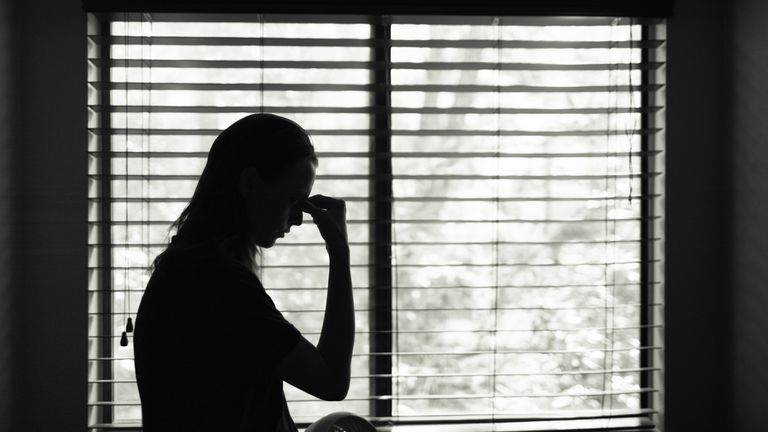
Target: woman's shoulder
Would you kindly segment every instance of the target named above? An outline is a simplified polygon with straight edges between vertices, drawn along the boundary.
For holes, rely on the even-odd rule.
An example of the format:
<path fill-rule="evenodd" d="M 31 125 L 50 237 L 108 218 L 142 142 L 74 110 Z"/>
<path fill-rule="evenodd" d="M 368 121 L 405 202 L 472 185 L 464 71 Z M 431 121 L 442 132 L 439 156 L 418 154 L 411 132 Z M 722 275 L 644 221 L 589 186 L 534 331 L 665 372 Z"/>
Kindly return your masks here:
<path fill-rule="evenodd" d="M 213 243 L 202 243 L 197 245 L 183 246 L 175 249 L 169 248 L 169 250 L 178 259 L 192 265 L 199 266 L 199 270 L 208 273 L 213 273 L 222 277 L 231 276 L 239 280 L 247 280 L 260 284 L 254 269 L 249 268 L 247 264 L 239 261 L 227 251 L 222 245 Z"/>
<path fill-rule="evenodd" d="M 160 254 L 158 262 L 158 267 L 169 268 L 187 267 L 194 268 L 202 261 L 206 260 L 207 253 L 205 248 L 200 245 L 183 244 L 176 242 L 171 244 Z"/>

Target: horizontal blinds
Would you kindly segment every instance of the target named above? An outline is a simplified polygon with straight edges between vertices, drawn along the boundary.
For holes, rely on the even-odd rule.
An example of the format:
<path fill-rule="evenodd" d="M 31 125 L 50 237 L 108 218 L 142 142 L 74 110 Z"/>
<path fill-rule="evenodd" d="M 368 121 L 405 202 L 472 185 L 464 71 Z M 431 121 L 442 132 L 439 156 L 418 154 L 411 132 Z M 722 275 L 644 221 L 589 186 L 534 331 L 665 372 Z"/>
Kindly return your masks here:
<path fill-rule="evenodd" d="M 654 128 L 642 129 L 639 112 L 643 92 L 657 92 L 661 85 L 642 85 L 641 70 L 657 66 L 647 64 L 635 68 L 643 59 L 633 39 L 633 26 L 613 25 L 606 31 L 589 28 L 528 28 L 529 33 L 504 24 L 502 18 L 491 28 L 410 24 L 392 25 L 392 107 L 476 106 L 484 103 L 497 112 L 467 114 L 462 125 L 470 140 L 450 139 L 457 123 L 450 116 L 392 115 L 392 152 L 420 151 L 420 157 L 393 158 L 394 196 L 430 196 L 465 192 L 495 194 L 494 206 L 458 207 L 453 201 L 425 202 L 420 206 L 393 201 L 394 286 L 475 281 L 497 286 L 515 279 L 551 283 L 575 282 L 583 278 L 606 285 L 602 292 L 573 292 L 567 288 L 546 294 L 569 305 L 564 314 L 573 326 L 640 320 L 634 311 L 614 309 L 619 298 L 640 300 L 640 285 L 615 286 L 615 282 L 629 282 L 631 273 L 640 274 L 641 263 L 640 248 L 631 244 L 592 244 L 571 253 L 559 247 L 510 250 L 497 243 L 475 248 L 461 247 L 436 249 L 426 246 L 401 244 L 410 240 L 432 241 L 454 237 L 457 230 L 491 237 L 496 241 L 525 237 L 538 228 L 506 226 L 503 221 L 514 217 L 538 218 L 543 221 L 578 217 L 582 222 L 548 223 L 544 235 L 548 240 L 565 240 L 584 235 L 595 240 L 637 239 L 642 221 L 630 222 L 622 229 L 620 219 L 641 216 L 641 200 L 606 200 L 593 207 L 581 205 L 553 206 L 548 202 L 513 207 L 499 199 L 532 190 L 551 196 L 583 196 L 591 191 L 641 191 L 641 177 L 656 174 L 631 165 L 629 158 L 607 156 L 610 152 L 641 150 L 641 135 L 658 133 Z M 393 415 L 464 410 L 467 414 L 488 413 L 495 419 L 550 413 L 556 406 L 564 411 L 582 410 L 594 403 L 594 415 L 639 408 L 643 392 L 641 374 L 607 372 L 574 380 L 546 380 L 532 375 L 525 379 L 504 377 L 497 372 L 526 369 L 549 362 L 564 370 L 590 362 L 612 368 L 640 367 L 640 353 L 649 348 L 640 344 L 641 330 L 626 332 L 611 328 L 587 334 L 532 332 L 515 336 L 498 332 L 482 335 L 395 332 L 394 368 L 398 371 L 458 372 L 470 368 L 487 368 L 493 372 L 486 380 L 460 381 L 477 395 L 490 388 L 493 398 L 450 398 L 461 386 L 449 377 L 438 382 L 404 377 L 395 377 Z M 544 294 L 536 290 L 506 291 L 498 288 L 492 292 L 454 290 L 438 294 L 442 304 L 487 306 L 485 314 L 465 315 L 459 311 L 409 310 L 435 294 L 417 290 L 393 290 L 396 331 L 414 320 L 429 323 L 432 330 L 470 327 L 481 321 L 496 329 L 512 326 L 544 328 L 560 320 L 544 307 L 532 312 L 509 309 L 526 302 L 536 302 Z M 499 157 L 492 160 L 430 161 L 428 151 L 444 152 L 448 149 L 508 153 L 516 151 L 581 152 L 603 151 L 603 157 L 577 159 L 555 158 L 520 160 Z M 477 65 L 476 69 L 458 67 L 450 74 L 443 72 L 444 48 L 426 43 L 419 50 L 398 41 L 469 39 L 480 36 L 487 39 L 475 49 L 453 49 L 455 63 Z M 486 233 L 470 222 L 419 226 L 418 230 L 397 221 L 415 212 L 462 220 L 473 214 L 494 218 L 498 223 Z M 556 265 L 576 256 L 582 259 L 593 254 L 604 259 L 592 274 L 574 269 L 559 272 L 550 266 L 514 268 L 516 257 L 531 263 L 543 258 Z M 491 354 L 487 360 L 467 357 L 451 361 L 439 356 L 417 357 L 409 353 L 426 347 L 443 350 L 465 344 L 467 353 L 480 348 Z M 461 262 L 481 256 L 496 262 L 488 273 L 462 267 L 417 267 L 421 261 Z M 486 176 L 482 185 L 447 184 L 434 179 L 409 184 L 410 175 L 428 171 L 433 176 Z M 555 35 L 572 42 L 569 49 L 549 43 L 506 42 L 512 36 L 534 39 Z M 544 344 L 554 349 L 531 356 L 510 355 L 509 346 L 519 343 L 532 347 Z M 602 106 L 602 114 L 574 113 L 542 114 L 547 109 L 587 109 Z M 570 346 L 589 347 L 590 339 L 606 350 L 597 354 L 568 352 Z M 601 311 L 581 312 L 579 306 L 590 299 L 603 299 Z M 502 114 L 501 108 L 541 109 L 537 114 Z M 409 57 L 416 55 L 427 64 L 419 69 L 411 68 Z M 426 131 L 424 136 L 397 135 L 398 130 Z M 549 397 L 528 397 L 544 387 L 552 390 Z M 417 395 L 435 391 L 447 397 L 422 399 Z M 592 45 L 579 45 L 585 34 L 595 38 Z M 433 83 L 454 79 L 452 90 Z M 483 95 L 484 86 L 495 86 L 494 95 Z M 408 88 L 426 88 L 419 99 Z M 619 266 L 620 256 L 638 258 Z M 600 220 L 590 227 L 590 212 Z M 507 398 L 503 395 L 525 395 L 521 398 Z M 517 181 L 505 181 L 507 176 L 515 176 Z"/>
<path fill-rule="evenodd" d="M 352 411 L 376 421 L 402 423 L 466 420 L 568 420 L 571 427 L 600 427 L 600 419 L 631 420 L 637 426 L 656 412 L 660 367 L 651 361 L 660 350 L 662 298 L 649 295 L 661 288 L 661 253 L 655 253 L 662 238 L 663 146 L 663 104 L 664 38 L 658 21 L 621 18 L 391 16 L 390 38 L 376 36 L 374 20 L 367 16 L 273 15 L 116 14 L 100 29 L 94 16 L 89 37 L 89 329 L 89 414 L 94 430 L 109 424 L 139 424 L 141 419 L 130 348 L 118 345 L 126 316 L 134 316 L 147 280 L 147 264 L 167 246 L 166 230 L 189 201 L 215 135 L 249 112 L 272 112 L 294 119 L 312 134 L 320 161 L 314 192 L 347 200 L 357 323 L 351 390 L 345 402 L 316 401 L 286 383 L 286 394 L 296 423 L 307 424 L 332 411 Z M 261 279 L 282 312 L 313 343 L 319 338 L 327 279 L 327 258 L 323 241 L 309 220 L 263 255 Z M 373 292 L 389 293 L 393 310 L 383 311 L 370 306 Z M 391 268 L 392 286 L 374 284 L 373 270 Z M 375 334 L 390 334 L 391 347 L 379 351 L 368 340 Z M 392 259 L 384 264 L 371 254 L 373 246 L 391 247 Z M 387 226 L 392 238 L 382 240 L 371 236 L 373 226 Z M 373 182 L 389 182 L 392 196 L 378 196 Z M 388 373 L 372 373 L 381 357 L 392 361 Z M 392 173 L 373 172 L 377 160 L 391 161 Z M 373 379 L 390 379 L 391 391 L 372 388 Z M 387 412 L 374 412 L 370 401 L 389 400 Z M 391 328 L 374 328 L 372 320 L 384 317 Z M 376 202 L 392 210 L 388 218 L 377 214 Z M 391 129 L 377 126 L 382 115 L 390 119 Z M 389 105 L 376 104 L 382 91 L 389 96 Z M 376 81 L 377 71 L 386 71 L 389 82 Z M 389 151 L 375 150 L 382 139 L 389 144 Z"/>

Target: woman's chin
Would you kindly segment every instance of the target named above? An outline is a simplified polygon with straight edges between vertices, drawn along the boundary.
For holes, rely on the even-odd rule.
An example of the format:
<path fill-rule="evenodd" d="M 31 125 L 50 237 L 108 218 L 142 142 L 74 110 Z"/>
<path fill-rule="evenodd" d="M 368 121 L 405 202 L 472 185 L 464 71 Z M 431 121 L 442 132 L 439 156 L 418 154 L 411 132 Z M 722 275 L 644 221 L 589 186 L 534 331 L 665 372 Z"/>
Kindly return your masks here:
<path fill-rule="evenodd" d="M 261 248 L 269 248 L 275 245 L 276 241 L 277 241 L 278 237 L 270 237 L 272 238 L 263 239 L 257 243 Z"/>

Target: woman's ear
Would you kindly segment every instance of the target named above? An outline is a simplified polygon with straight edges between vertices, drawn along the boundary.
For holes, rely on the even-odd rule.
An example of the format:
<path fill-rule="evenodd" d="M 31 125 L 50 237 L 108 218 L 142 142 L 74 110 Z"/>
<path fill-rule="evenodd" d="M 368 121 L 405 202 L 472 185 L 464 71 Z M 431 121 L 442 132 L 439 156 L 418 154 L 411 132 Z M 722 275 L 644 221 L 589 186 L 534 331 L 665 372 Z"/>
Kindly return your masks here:
<path fill-rule="evenodd" d="M 250 166 L 245 168 L 241 171 L 239 185 L 240 193 L 244 198 L 252 194 L 254 189 L 259 193 L 264 190 L 264 183 L 255 167 Z"/>

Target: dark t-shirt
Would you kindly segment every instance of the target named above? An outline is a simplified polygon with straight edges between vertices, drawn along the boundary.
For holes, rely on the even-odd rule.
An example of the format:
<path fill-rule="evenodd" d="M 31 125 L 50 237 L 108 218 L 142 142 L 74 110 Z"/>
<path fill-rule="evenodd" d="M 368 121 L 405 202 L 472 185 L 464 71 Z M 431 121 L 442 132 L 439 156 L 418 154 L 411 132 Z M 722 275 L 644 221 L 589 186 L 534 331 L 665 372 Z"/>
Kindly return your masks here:
<path fill-rule="evenodd" d="M 299 331 L 282 316 L 256 276 L 242 265 L 224 255 L 205 247 L 179 251 L 171 248 L 163 257 L 150 278 L 138 310 L 133 337 L 137 383 L 142 405 L 144 432 L 197 431 L 243 431 L 296 432 L 297 428 L 291 418 L 285 399 L 282 380 L 272 374 L 275 366 L 295 345 L 301 336 Z"/>

